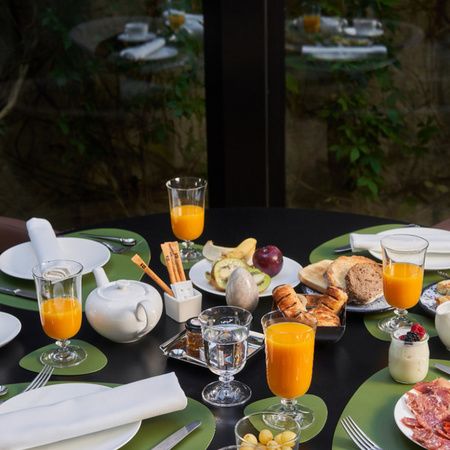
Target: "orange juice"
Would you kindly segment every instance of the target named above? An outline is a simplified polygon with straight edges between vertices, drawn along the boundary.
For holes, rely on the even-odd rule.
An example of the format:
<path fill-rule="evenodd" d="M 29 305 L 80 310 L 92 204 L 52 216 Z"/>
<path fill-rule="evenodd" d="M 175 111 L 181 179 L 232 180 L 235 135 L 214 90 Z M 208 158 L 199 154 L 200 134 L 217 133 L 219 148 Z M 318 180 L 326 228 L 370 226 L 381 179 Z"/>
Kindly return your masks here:
<path fill-rule="evenodd" d="M 51 338 L 59 340 L 68 339 L 77 334 L 81 326 L 82 316 L 82 310 L 81 303 L 77 299 L 68 297 L 63 299 L 63 297 L 46 300 L 42 303 L 40 310 L 41 323 L 46 334 Z"/>
<path fill-rule="evenodd" d="M 183 14 L 179 14 L 171 13 L 169 16 L 169 20 L 170 26 L 173 30 L 178 31 L 185 22 L 185 15 Z"/>
<path fill-rule="evenodd" d="M 174 234 L 178 239 L 187 240 L 195 240 L 202 234 L 204 226 L 204 208 L 196 205 L 180 205 L 172 208 L 170 212 L 172 229 Z"/>
<path fill-rule="evenodd" d="M 270 390 L 276 395 L 288 399 L 292 399 L 306 393 L 311 383 L 312 375 L 314 349 L 315 331 L 307 325 L 296 322 L 282 322 L 270 325 L 266 330 L 265 334 L 266 344 L 266 361 L 267 379 Z"/>
<path fill-rule="evenodd" d="M 320 30 L 320 16 L 318 15 L 304 15 L 303 19 L 304 29 L 306 33 L 318 33 Z"/>
<path fill-rule="evenodd" d="M 390 265 L 386 265 L 383 269 L 383 287 L 384 295 L 389 304 L 397 308 L 404 309 L 410 308 L 417 304 L 421 294 L 423 279 L 423 269 L 419 266 L 409 263 L 394 263 Z"/>

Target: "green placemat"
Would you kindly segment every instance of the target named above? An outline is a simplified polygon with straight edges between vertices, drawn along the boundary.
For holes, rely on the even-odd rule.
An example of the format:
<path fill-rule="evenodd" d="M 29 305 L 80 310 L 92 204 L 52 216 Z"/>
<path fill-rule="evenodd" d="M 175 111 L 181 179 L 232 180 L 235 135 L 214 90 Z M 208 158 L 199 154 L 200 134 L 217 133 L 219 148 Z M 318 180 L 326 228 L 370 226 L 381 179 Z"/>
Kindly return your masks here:
<path fill-rule="evenodd" d="M 297 399 L 299 403 L 313 410 L 315 417 L 313 424 L 308 428 L 301 432 L 300 443 L 306 442 L 316 436 L 321 431 L 325 424 L 327 419 L 328 413 L 327 407 L 324 401 L 320 398 L 311 394 L 307 394 Z M 244 410 L 244 414 L 247 415 L 255 412 L 266 411 L 271 406 L 280 402 L 280 398 L 276 397 L 269 397 L 249 404 Z"/>
<path fill-rule="evenodd" d="M 396 425 L 394 418 L 394 407 L 399 398 L 407 391 L 412 389 L 412 385 L 408 385 L 397 383 L 391 378 L 387 367 L 367 379 L 354 394 L 342 412 L 340 419 L 347 416 L 351 416 L 371 439 L 375 441 L 381 448 L 388 450 L 404 450 L 419 449 L 419 447 L 406 438 Z M 334 434 L 332 448 L 334 450 L 348 450 L 357 448 L 350 439 L 341 425 L 339 420 Z M 430 363 L 430 368 L 426 380 L 430 381 L 445 374 L 433 368 L 434 363 L 440 363 L 448 365 L 448 361 L 432 359 Z"/>
<path fill-rule="evenodd" d="M 393 315 L 393 311 L 388 311 L 388 312 L 366 315 L 364 317 L 364 323 L 367 329 L 372 336 L 378 339 L 385 341 L 391 341 L 390 335 L 381 331 L 378 327 L 378 323 L 380 320 Z M 408 313 L 408 316 L 411 321 L 420 323 L 427 331 L 430 337 L 434 337 L 438 335 L 434 325 L 434 320 L 428 317 L 417 314 L 412 313 Z"/>
<path fill-rule="evenodd" d="M 119 279 L 123 279 L 140 280 L 144 274 L 130 259 L 137 252 L 144 261 L 150 261 L 150 250 L 147 242 L 141 235 L 127 230 L 119 229 L 100 228 L 82 231 L 100 235 L 133 237 L 137 240 L 137 244 L 128 251 L 122 254 L 115 254 L 111 253 L 111 258 L 104 267 L 108 278 L 112 281 Z M 37 301 L 25 299 L 4 294 L 0 294 L 0 304 L 22 309 L 38 311 Z M 20 279 L 12 277 L 0 272 L 0 285 L 5 287 L 35 290 L 35 286 L 33 281 Z M 85 301 L 88 295 L 96 286 L 94 277 L 92 273 L 83 276 L 83 301 Z M 81 237 L 79 232 L 64 235 L 68 237 Z"/>
<path fill-rule="evenodd" d="M 123 450 L 147 450 L 157 444 L 165 438 L 185 425 L 195 420 L 200 420 L 203 424 L 194 431 L 176 446 L 176 450 L 206 450 L 213 438 L 215 433 L 215 420 L 213 415 L 206 406 L 193 399 L 188 398 L 188 405 L 183 411 L 179 411 L 156 417 L 150 419 L 144 420 L 138 432 L 130 442 L 121 448 Z M 1 399 L 6 400 L 21 392 L 27 387 L 28 383 L 7 384 L 9 390 L 8 394 Z M 113 387 L 118 385 L 111 383 L 97 383 L 107 386 Z M 50 382 L 48 384 L 58 384 L 58 382 Z"/>
<path fill-rule="evenodd" d="M 317 247 L 310 253 L 309 258 L 310 262 L 314 263 L 324 259 L 335 259 L 340 256 L 345 255 L 351 255 L 351 252 L 340 254 L 333 253 L 335 248 L 349 244 L 349 233 L 348 233 L 332 239 L 324 243 Z M 354 232 L 361 233 L 374 234 L 391 229 L 400 228 L 404 227 L 404 224 L 389 224 L 385 225 L 380 225 L 352 231 Z M 424 277 L 424 286 L 433 283 L 442 279 L 440 276 L 431 271 L 426 271 Z M 367 251 L 355 253 L 365 256 L 372 257 Z"/>
<path fill-rule="evenodd" d="M 188 262 L 183 262 L 183 267 L 185 271 L 190 269 L 196 262 L 192 262 L 186 261 Z M 194 242 L 193 247 L 200 252 L 202 252 L 203 248 L 203 246 L 199 244 L 195 244 Z M 165 267 L 165 260 L 163 255 L 161 251 L 160 256 L 160 261 Z M 179 246 L 181 247 L 181 242 L 179 242 Z"/>
<path fill-rule="evenodd" d="M 70 342 L 81 347 L 87 352 L 87 358 L 77 366 L 61 369 L 56 368 L 53 373 L 56 375 L 82 375 L 100 371 L 107 363 L 107 358 L 103 352 L 102 352 L 96 347 L 84 341 L 75 339 Z M 51 344 L 34 351 L 25 356 L 19 361 L 19 365 L 23 368 L 38 373 L 42 368 L 42 364 L 39 359 L 43 351 L 56 347 L 56 344 Z"/>

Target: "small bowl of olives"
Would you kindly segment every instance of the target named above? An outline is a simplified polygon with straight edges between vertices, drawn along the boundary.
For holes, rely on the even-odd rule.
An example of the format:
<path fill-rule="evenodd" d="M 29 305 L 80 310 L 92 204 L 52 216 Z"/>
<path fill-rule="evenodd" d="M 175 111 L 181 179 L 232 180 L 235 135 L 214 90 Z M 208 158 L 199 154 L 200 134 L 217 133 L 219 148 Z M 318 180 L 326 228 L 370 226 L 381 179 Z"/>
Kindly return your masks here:
<path fill-rule="evenodd" d="M 239 450 L 298 450 L 300 435 L 300 424 L 293 418 L 286 414 L 266 411 L 254 413 L 244 417 L 237 422 L 235 426 L 235 434 L 236 444 Z M 276 424 L 277 426 L 269 425 Z"/>

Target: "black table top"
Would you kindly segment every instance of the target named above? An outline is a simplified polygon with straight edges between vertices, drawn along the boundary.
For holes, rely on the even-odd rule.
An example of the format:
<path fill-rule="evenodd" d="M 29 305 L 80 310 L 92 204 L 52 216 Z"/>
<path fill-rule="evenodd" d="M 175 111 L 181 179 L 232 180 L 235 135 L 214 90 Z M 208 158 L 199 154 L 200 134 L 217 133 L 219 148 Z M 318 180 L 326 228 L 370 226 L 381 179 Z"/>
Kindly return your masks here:
<path fill-rule="evenodd" d="M 304 265 L 308 264 L 308 257 L 311 250 L 325 241 L 347 232 L 369 226 L 393 222 L 392 220 L 341 213 L 293 209 L 242 208 L 238 209 L 209 209 L 206 214 L 205 230 L 199 242 L 203 243 L 210 239 L 220 245 L 233 246 L 245 238 L 254 236 L 258 241 L 258 246 L 272 244 L 278 246 L 285 255 Z M 387 365 L 388 343 L 375 339 L 366 331 L 361 315 L 347 314 L 347 330 L 339 343 L 317 345 L 314 358 L 313 380 L 309 392 L 322 398 L 328 406 L 328 420 L 321 433 L 301 448 L 306 450 L 330 448 L 337 421 L 344 407 L 360 384 L 375 372 Z M 136 344 L 116 344 L 98 335 L 85 320 L 77 337 L 96 345 L 108 356 L 108 365 L 98 373 L 77 377 L 52 377 L 56 380 L 126 383 L 172 371 L 176 373 L 185 394 L 201 402 L 202 387 L 218 378 L 212 372 L 184 362 L 165 358 L 159 349 L 160 344 L 184 328 L 184 324 L 179 324 L 164 314 L 154 330 Z M 24 355 L 41 346 L 48 345 L 49 339 L 43 332 L 36 312 L 14 309 L 4 306 L 2 310 L 13 314 L 21 320 L 23 327 L 18 337 L 0 350 L 0 383 L 10 383 L 30 381 L 35 375 L 19 367 L 18 362 Z M 174 239 L 168 214 L 160 214 L 98 224 L 102 226 L 125 228 L 139 233 L 147 239 L 152 252 L 151 268 L 163 276 L 167 273 L 159 261 L 160 243 Z M 229 408 L 216 408 L 209 406 L 216 419 L 216 434 L 209 449 L 215 449 L 234 443 L 233 427 L 236 421 L 243 416 L 244 406 Z M 252 401 L 272 396 L 266 382 L 264 352 L 259 352 L 236 377 L 251 387 L 253 392 Z M 263 314 L 271 309 L 272 301 L 270 296 L 260 300 L 251 328 L 261 332 L 260 319 Z M 438 338 L 430 340 L 431 357 L 447 359 L 448 354 Z M 224 304 L 225 298 L 203 293 L 203 308 Z"/>

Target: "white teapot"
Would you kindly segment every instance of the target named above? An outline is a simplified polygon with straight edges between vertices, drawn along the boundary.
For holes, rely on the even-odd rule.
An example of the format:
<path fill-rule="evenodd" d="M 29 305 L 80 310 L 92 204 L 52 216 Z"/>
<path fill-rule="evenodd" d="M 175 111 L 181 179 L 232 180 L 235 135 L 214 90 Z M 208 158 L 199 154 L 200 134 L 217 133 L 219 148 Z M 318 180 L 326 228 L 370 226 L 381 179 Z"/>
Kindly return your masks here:
<path fill-rule="evenodd" d="M 102 268 L 95 268 L 93 272 L 98 286 L 89 295 L 86 301 L 85 310 L 87 318 L 91 326 L 101 335 L 115 342 L 126 343 L 137 341 L 152 330 L 158 322 L 162 313 L 162 298 L 155 288 L 142 282 L 131 280 L 121 280 L 110 282 Z"/>
<path fill-rule="evenodd" d="M 450 349 L 450 302 L 445 302 L 438 306 L 436 310 L 435 322 L 435 326 L 439 337 L 442 342 L 449 351 Z"/>

